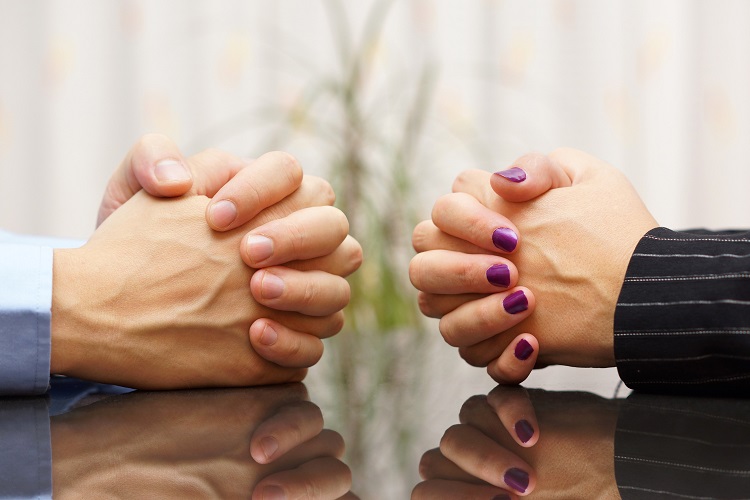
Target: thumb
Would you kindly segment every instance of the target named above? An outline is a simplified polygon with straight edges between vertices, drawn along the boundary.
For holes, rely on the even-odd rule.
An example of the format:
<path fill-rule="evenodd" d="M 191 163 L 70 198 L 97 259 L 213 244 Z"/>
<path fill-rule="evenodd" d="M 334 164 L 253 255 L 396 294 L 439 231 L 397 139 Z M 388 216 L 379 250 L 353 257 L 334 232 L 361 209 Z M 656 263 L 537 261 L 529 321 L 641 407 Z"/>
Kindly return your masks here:
<path fill-rule="evenodd" d="M 97 227 L 112 213 L 142 188 L 151 195 L 161 197 L 174 197 L 183 195 L 191 189 L 193 181 L 191 174 L 179 149 L 169 138 L 160 134 L 146 134 L 132 148 L 109 180 L 100 207 L 97 220 Z"/>
<path fill-rule="evenodd" d="M 507 169 L 497 172 L 491 176 L 491 188 L 506 201 L 515 202 L 522 202 L 529 201 L 545 193 L 551 189 L 570 186 L 574 183 L 576 170 L 568 167 L 568 162 L 560 162 L 561 150 L 557 150 L 549 155 L 545 155 L 537 153 L 526 154 L 518 159 Z"/>

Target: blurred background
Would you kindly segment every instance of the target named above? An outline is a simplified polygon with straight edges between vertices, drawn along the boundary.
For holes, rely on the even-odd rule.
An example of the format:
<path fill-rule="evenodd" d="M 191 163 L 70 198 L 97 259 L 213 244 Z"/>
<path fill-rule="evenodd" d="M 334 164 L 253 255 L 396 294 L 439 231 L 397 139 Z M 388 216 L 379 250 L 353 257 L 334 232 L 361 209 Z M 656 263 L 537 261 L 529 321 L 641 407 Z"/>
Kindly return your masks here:
<path fill-rule="evenodd" d="M 493 387 L 485 372 L 465 366 L 453 350 L 440 341 L 435 322 L 420 320 L 405 269 L 412 252 L 408 241 L 414 222 L 428 217 L 433 199 L 448 191 L 455 175 L 466 168 L 504 169 L 523 153 L 570 145 L 595 154 L 626 172 L 659 222 L 669 228 L 750 226 L 750 170 L 746 167 L 750 149 L 750 1 L 650 0 L 635 1 L 567 0 L 453 2 L 446 0 L 295 0 L 23 1 L 0 0 L 0 227 L 16 232 L 85 238 L 93 231 L 97 208 L 108 177 L 139 135 L 157 131 L 171 136 L 188 155 L 215 146 L 245 157 L 280 148 L 296 155 L 307 172 L 330 178 L 365 250 L 367 264 L 351 279 L 355 294 L 346 331 L 328 344 L 325 359 L 310 375 L 311 392 L 347 439 L 356 492 L 379 498 L 401 498 L 416 481 L 418 455 L 437 445 L 442 429 L 456 420 L 458 408 L 440 406 L 447 393 L 467 396 Z M 534 373 L 529 385 L 577 382 L 584 389 L 612 396 L 617 379 L 616 371 L 552 368 Z M 432 430 L 419 427 L 426 418 Z"/>

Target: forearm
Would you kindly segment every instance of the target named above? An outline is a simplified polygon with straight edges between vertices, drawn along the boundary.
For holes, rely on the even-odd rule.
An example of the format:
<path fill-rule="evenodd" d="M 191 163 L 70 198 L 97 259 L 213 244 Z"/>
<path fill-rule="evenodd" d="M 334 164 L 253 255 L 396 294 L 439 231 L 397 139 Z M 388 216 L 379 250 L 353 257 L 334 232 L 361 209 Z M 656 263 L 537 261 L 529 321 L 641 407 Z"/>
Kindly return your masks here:
<path fill-rule="evenodd" d="M 749 394 L 750 387 L 750 233 L 736 232 L 713 233 L 708 231 L 676 232 L 657 227 L 641 239 L 631 259 L 616 308 L 614 339 L 618 370 L 623 380 L 633 389 L 662 392 L 699 393 L 726 393 Z"/>

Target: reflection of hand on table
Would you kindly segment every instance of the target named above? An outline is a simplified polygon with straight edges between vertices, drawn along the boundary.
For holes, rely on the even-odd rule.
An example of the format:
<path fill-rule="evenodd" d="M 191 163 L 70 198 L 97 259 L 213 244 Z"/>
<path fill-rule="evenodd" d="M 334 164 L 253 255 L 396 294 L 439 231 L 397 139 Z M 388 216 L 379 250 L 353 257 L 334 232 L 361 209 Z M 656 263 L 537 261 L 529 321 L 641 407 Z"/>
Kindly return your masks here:
<path fill-rule="evenodd" d="M 302 384 L 275 387 L 148 393 L 137 392 L 109 398 L 51 419 L 54 498 L 150 497 L 155 498 L 277 498 L 260 496 L 268 488 L 280 490 L 290 498 L 308 498 L 306 492 L 319 492 L 318 498 L 336 499 L 346 494 L 351 486 L 351 472 L 339 459 L 343 454 L 344 444 L 340 434 L 324 429 L 320 409 L 305 400 L 308 394 Z"/>
<path fill-rule="evenodd" d="M 420 472 L 425 481 L 416 487 L 413 498 L 478 498 L 482 495 L 493 498 L 490 494 L 523 495 L 530 494 L 534 497 L 559 499 L 588 498 L 619 498 L 614 473 L 614 436 L 617 417 L 617 403 L 586 393 L 554 393 L 536 390 L 527 393 L 525 389 L 499 386 L 487 396 L 475 396 L 466 401 L 459 416 L 462 423 L 447 429 L 439 448 L 426 452 L 420 465 Z"/>

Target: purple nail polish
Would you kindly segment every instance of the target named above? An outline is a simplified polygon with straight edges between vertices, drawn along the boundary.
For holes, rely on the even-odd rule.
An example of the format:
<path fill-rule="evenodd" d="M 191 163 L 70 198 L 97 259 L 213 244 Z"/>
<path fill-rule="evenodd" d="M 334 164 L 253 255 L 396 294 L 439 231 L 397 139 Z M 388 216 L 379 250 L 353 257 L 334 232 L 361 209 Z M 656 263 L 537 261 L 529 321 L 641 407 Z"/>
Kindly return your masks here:
<path fill-rule="evenodd" d="M 525 420 L 519 420 L 514 426 L 514 430 L 522 443 L 526 443 L 533 437 L 534 433 L 534 429 L 528 421 L 524 419 Z"/>
<path fill-rule="evenodd" d="M 529 484 L 529 475 L 524 471 L 520 469 L 516 468 L 508 469 L 504 475 L 504 481 L 508 486 L 521 493 L 525 492 Z"/>
<path fill-rule="evenodd" d="M 516 358 L 523 361 L 528 359 L 534 351 L 533 347 L 531 346 L 529 342 L 522 338 L 516 345 L 514 352 Z"/>
<path fill-rule="evenodd" d="M 494 173 L 512 182 L 517 183 L 523 182 L 527 178 L 526 173 L 523 169 L 516 167 L 511 167 L 511 168 L 501 171 Z"/>
<path fill-rule="evenodd" d="M 528 309 L 528 301 L 523 291 L 519 290 L 512 293 L 503 299 L 503 306 L 506 311 L 510 314 L 515 314 L 519 313 Z"/>
<path fill-rule="evenodd" d="M 492 238 L 493 244 L 498 248 L 506 252 L 511 252 L 517 247 L 518 237 L 510 228 L 498 228 L 493 231 Z"/>
<path fill-rule="evenodd" d="M 507 288 L 510 284 L 510 275 L 509 266 L 502 264 L 496 264 L 488 268 L 486 272 L 486 277 L 489 283 L 496 286 L 501 287 Z"/>

